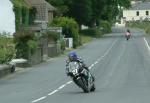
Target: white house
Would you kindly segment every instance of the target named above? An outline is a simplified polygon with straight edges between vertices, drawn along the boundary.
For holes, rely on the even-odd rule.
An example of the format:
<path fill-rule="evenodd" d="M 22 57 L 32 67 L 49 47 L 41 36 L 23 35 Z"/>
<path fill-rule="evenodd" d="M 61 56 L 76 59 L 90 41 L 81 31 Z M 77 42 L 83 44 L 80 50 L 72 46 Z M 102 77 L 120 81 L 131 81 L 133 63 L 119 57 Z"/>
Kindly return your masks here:
<path fill-rule="evenodd" d="M 123 10 L 123 20 L 124 22 L 129 21 L 146 20 L 144 19 L 150 20 L 150 2 L 141 2 L 133 4 L 131 8 L 128 10 Z"/>

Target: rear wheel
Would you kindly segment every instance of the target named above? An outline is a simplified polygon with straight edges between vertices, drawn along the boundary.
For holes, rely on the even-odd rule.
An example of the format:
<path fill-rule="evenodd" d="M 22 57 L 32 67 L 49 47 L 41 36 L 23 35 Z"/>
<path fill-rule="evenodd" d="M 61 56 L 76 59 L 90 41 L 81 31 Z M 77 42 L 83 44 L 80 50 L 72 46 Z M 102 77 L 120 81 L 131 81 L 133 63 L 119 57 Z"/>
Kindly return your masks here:
<path fill-rule="evenodd" d="M 96 91 L 94 90 L 96 89 L 94 83 L 90 91 L 92 92 Z"/>

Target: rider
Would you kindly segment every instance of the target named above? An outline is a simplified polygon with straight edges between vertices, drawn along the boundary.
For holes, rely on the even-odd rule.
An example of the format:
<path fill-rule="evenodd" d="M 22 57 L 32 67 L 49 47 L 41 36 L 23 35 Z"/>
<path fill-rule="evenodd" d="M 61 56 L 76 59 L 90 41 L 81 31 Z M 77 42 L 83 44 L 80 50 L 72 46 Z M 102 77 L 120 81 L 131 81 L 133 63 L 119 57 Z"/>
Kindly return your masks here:
<path fill-rule="evenodd" d="M 71 51 L 68 55 L 68 58 L 66 62 L 67 63 L 66 66 L 66 71 L 68 76 L 69 70 L 69 63 L 73 61 L 78 61 L 76 62 L 81 63 L 83 68 L 89 71 L 88 67 L 86 66 L 81 58 L 78 58 L 78 57 L 75 51 Z"/>
<path fill-rule="evenodd" d="M 131 35 L 131 33 L 129 29 L 127 29 L 126 36 Z"/>

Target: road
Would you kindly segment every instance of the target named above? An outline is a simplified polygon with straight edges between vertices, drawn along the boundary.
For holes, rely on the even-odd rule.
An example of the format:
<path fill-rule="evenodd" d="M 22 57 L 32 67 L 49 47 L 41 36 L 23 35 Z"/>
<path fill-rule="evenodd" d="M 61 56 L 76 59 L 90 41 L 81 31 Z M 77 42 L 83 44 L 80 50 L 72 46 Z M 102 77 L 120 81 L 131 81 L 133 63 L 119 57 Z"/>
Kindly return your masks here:
<path fill-rule="evenodd" d="M 86 64 L 90 67 L 91 71 L 96 78 L 96 91 L 91 93 L 83 93 L 81 89 L 76 86 L 65 74 L 65 64 L 66 54 L 41 64 L 27 69 L 23 71 L 6 77 L 0 80 L 0 103 L 149 103 L 150 101 L 150 50 L 144 37 L 143 33 L 140 31 L 132 30 L 132 38 L 127 42 L 123 35 L 124 29 L 117 29 L 113 29 L 113 33 L 105 35 L 103 38 L 97 39 L 81 47 L 76 50 L 79 56 L 80 56 L 85 60 Z"/>

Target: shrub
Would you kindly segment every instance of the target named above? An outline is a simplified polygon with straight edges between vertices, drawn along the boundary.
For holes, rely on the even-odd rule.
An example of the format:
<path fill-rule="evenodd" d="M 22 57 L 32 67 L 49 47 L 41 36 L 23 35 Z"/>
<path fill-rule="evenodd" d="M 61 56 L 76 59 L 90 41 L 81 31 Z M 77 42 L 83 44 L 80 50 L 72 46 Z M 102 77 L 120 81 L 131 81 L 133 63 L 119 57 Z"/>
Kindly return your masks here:
<path fill-rule="evenodd" d="M 13 43 L 13 38 L 7 37 L 7 35 L 0 34 L 0 64 L 6 63 L 10 61 L 11 61 L 11 59 L 15 57 L 15 47 Z"/>
<path fill-rule="evenodd" d="M 141 21 L 143 22 L 137 21 L 133 21 L 135 22 L 128 22 L 126 25 L 126 26 L 134 28 L 139 28 L 145 30 L 146 33 L 149 34 L 150 34 L 150 21 Z"/>
<path fill-rule="evenodd" d="M 55 18 L 50 24 L 49 22 L 49 26 L 60 27 L 64 28 L 63 29 L 62 32 L 64 36 L 65 34 L 65 37 L 72 37 L 74 42 L 73 41 L 73 46 L 74 48 L 78 46 L 79 44 L 78 39 L 79 35 L 78 31 L 79 31 L 78 25 L 76 21 L 74 19 L 66 17 L 57 17 L 59 18 Z"/>
<path fill-rule="evenodd" d="M 34 54 L 35 51 L 38 45 L 37 42 L 37 40 L 33 31 L 29 31 L 21 30 L 23 31 L 19 31 L 14 34 L 14 37 L 15 47 L 17 51 L 16 54 L 18 59 L 19 58 L 29 59 L 29 57 L 28 57 L 31 52 L 31 55 Z"/>
<path fill-rule="evenodd" d="M 65 42 L 62 38 L 61 43 L 61 50 L 64 51 L 66 46 Z"/>
<path fill-rule="evenodd" d="M 103 36 L 103 33 L 99 30 L 101 29 L 95 28 L 88 28 L 90 29 L 81 30 L 80 32 L 81 34 L 93 37 L 101 37 L 102 34 Z"/>
<path fill-rule="evenodd" d="M 100 26 L 99 27 L 102 31 L 104 33 L 110 33 L 111 31 L 111 25 L 112 27 L 111 23 L 110 23 L 107 21 L 99 21 Z"/>
<path fill-rule="evenodd" d="M 57 39 L 58 41 L 60 37 L 60 33 L 56 32 L 48 31 L 46 33 L 48 37 L 49 40 L 51 40 L 51 39 L 55 41 L 56 43 Z"/>

